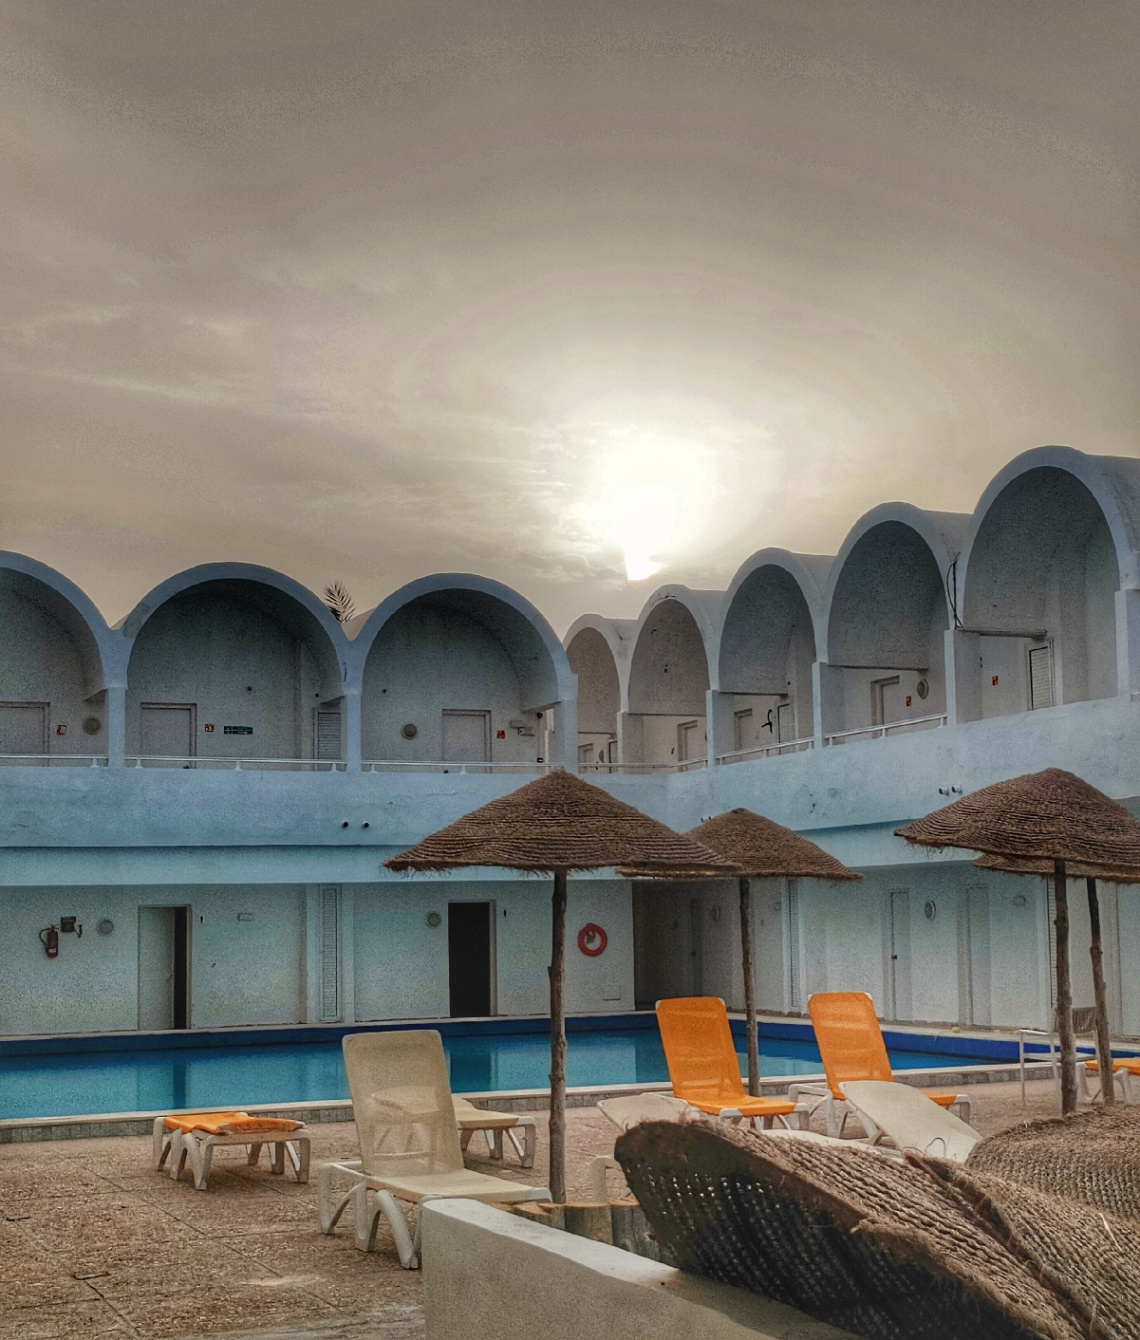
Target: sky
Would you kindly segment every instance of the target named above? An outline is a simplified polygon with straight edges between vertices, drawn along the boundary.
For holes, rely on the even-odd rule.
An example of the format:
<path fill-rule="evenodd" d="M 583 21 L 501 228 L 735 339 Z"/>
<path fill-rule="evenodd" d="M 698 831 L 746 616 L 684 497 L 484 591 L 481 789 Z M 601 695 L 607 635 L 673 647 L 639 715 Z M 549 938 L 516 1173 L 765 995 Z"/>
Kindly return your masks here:
<path fill-rule="evenodd" d="M 516 587 L 562 632 L 582 612 L 632 617 L 662 582 L 723 589 L 748 555 L 767 545 L 832 554 L 861 513 L 888 499 L 969 512 L 992 476 L 1017 453 L 1047 443 L 1140 457 L 1140 100 L 1136 97 L 1140 7 L 1134 0 L 650 0 L 415 0 L 20 0 L 0 0 L 0 545 L 58 567 L 115 622 L 164 577 L 201 562 L 244 561 L 280 569 L 317 591 L 339 578 L 363 611 L 409 580 L 435 571 L 474 571 Z"/>

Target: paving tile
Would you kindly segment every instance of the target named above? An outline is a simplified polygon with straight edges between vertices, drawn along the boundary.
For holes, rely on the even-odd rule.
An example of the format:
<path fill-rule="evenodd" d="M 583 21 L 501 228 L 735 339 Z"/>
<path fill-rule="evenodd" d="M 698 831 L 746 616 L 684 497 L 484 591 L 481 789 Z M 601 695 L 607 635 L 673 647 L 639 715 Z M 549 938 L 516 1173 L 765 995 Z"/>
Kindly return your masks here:
<path fill-rule="evenodd" d="M 314 1322 L 252 1331 L 218 1333 L 184 1337 L 179 1340 L 423 1340 L 425 1329 L 422 1308 L 415 1306 L 388 1305 L 362 1313 Z"/>
<path fill-rule="evenodd" d="M 292 1324 L 337 1316 L 335 1310 L 303 1289 L 290 1285 L 274 1288 L 259 1287 L 245 1282 L 204 1279 L 198 1287 L 184 1292 L 148 1295 L 116 1300 L 116 1304 L 133 1325 L 146 1337 L 179 1337 L 201 1331 L 238 1331 L 278 1324 Z"/>
<path fill-rule="evenodd" d="M 0 1313 L 0 1340 L 70 1340 L 74 1337 L 128 1336 L 139 1334 L 106 1303 L 97 1300 L 92 1302 L 27 1308 Z"/>

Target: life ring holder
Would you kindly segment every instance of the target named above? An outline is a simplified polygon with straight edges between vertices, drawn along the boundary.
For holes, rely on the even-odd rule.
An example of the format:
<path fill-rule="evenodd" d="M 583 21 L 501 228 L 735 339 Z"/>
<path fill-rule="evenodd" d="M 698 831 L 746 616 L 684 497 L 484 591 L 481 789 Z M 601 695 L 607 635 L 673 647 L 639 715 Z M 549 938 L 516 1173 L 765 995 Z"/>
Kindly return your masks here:
<path fill-rule="evenodd" d="M 597 957 L 605 951 L 608 943 L 607 935 L 603 928 L 594 923 L 587 923 L 578 933 L 577 941 L 580 952 L 587 957 Z"/>

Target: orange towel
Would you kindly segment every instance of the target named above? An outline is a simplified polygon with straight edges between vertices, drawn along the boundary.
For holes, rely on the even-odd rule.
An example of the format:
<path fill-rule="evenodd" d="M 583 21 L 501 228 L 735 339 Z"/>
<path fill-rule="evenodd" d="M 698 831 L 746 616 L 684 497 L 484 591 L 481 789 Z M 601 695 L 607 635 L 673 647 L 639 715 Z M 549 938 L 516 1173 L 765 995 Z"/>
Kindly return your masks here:
<path fill-rule="evenodd" d="M 184 1131 L 201 1130 L 211 1133 L 219 1133 L 220 1128 L 236 1120 L 248 1120 L 248 1114 L 243 1111 L 227 1111 L 175 1116 L 167 1116 L 164 1120 L 165 1127 L 172 1130 L 179 1129 Z"/>
<path fill-rule="evenodd" d="M 288 1119 L 266 1118 L 256 1118 L 240 1115 L 239 1116 L 219 1126 L 217 1133 L 233 1135 L 246 1134 L 253 1136 L 263 1133 L 268 1135 L 274 1133 L 291 1132 L 304 1128 L 304 1123 Z"/>

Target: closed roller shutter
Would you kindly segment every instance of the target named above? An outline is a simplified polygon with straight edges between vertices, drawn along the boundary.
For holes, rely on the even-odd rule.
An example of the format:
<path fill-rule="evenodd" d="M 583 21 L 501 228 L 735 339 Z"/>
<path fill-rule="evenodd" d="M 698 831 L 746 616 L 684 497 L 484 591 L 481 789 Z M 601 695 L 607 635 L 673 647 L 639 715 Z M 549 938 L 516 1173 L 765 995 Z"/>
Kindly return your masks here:
<path fill-rule="evenodd" d="M 320 891 L 320 1012 L 322 1021 L 334 1021 L 340 1018 L 338 980 L 339 956 L 338 952 L 339 910 L 339 886 L 323 886 Z"/>

